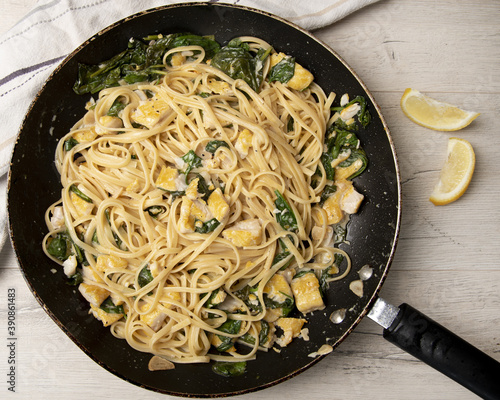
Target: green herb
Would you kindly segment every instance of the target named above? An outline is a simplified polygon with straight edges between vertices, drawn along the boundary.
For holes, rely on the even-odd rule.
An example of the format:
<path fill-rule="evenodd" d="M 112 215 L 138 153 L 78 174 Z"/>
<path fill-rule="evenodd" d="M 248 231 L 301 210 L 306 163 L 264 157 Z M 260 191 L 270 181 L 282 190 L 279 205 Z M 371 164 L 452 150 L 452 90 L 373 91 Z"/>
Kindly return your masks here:
<path fill-rule="evenodd" d="M 344 161 L 339 164 L 339 167 L 348 167 L 359 159 L 362 163 L 361 167 L 355 172 L 346 179 L 350 180 L 360 175 L 367 167 L 368 163 L 368 159 L 366 154 L 364 150 L 360 148 L 356 149 L 352 149 L 350 154 L 348 158 Z"/>
<path fill-rule="evenodd" d="M 254 91 L 258 91 L 263 80 L 263 67 L 265 59 L 269 56 L 271 49 L 266 50 L 260 49 L 255 56 L 250 53 L 248 44 L 242 42 L 238 39 L 233 39 L 214 56 L 211 62 L 211 66 L 219 69 L 234 79 L 243 79 Z"/>
<path fill-rule="evenodd" d="M 115 100 L 112 105 L 109 109 L 107 113 L 108 116 L 119 117 L 119 113 L 126 107 L 126 104 L 121 101 L 119 96 L 119 98 L 115 99 Z"/>
<path fill-rule="evenodd" d="M 334 263 L 324 269 L 323 270 L 320 277 L 319 281 L 322 293 L 325 293 L 328 288 L 328 283 L 327 281 L 338 273 L 337 269 L 340 265 L 344 259 L 344 256 L 340 254 L 335 254 L 334 259 Z"/>
<path fill-rule="evenodd" d="M 213 372 L 224 377 L 233 377 L 240 376 L 246 373 L 246 361 L 241 361 L 239 362 L 215 362 L 212 367 Z"/>
<path fill-rule="evenodd" d="M 209 308 L 213 308 L 219 304 L 221 303 L 215 301 L 218 299 L 218 295 L 221 289 L 219 289 L 219 288 L 213 291 L 212 291 L 207 301 L 205 302 L 204 307 Z"/>
<path fill-rule="evenodd" d="M 208 142 L 205 148 L 205 150 L 213 154 L 215 153 L 218 148 L 223 147 L 229 148 L 229 146 L 227 142 L 220 140 L 213 140 Z"/>
<path fill-rule="evenodd" d="M 266 307 L 266 308 L 275 309 L 282 309 L 282 316 L 286 316 L 294 309 L 295 301 L 294 303 L 294 298 L 282 292 L 279 292 L 287 298 L 282 302 L 278 302 L 267 297 L 267 295 L 264 295 L 264 299 Z"/>
<path fill-rule="evenodd" d="M 237 334 L 240 330 L 242 321 L 240 320 L 228 320 L 222 324 L 218 329 L 218 331 L 229 334 L 233 334 L 233 335 Z M 232 348 L 234 342 L 234 338 L 222 335 L 217 335 L 222 342 L 217 348 L 217 351 L 224 352 Z"/>
<path fill-rule="evenodd" d="M 292 209 L 282 194 L 277 190 L 275 190 L 275 194 L 277 195 L 277 199 L 275 201 L 275 206 L 280 211 L 276 213 L 276 218 L 277 222 L 281 225 L 283 229 L 294 232 L 298 229 L 297 220 L 294 214 Z"/>
<path fill-rule="evenodd" d="M 69 256 L 68 251 L 68 242 L 67 235 L 59 233 L 53 239 L 49 241 L 46 248 L 48 253 L 52 256 L 64 262 Z"/>
<path fill-rule="evenodd" d="M 147 208 L 146 208 L 145 212 L 146 210 L 150 216 L 154 218 L 157 218 L 158 216 L 166 211 L 166 209 L 164 206 L 160 206 L 154 205 L 156 206 L 151 206 Z"/>
<path fill-rule="evenodd" d="M 327 179 L 333 181 L 335 177 L 335 168 L 331 166 L 334 159 L 332 155 L 330 153 L 326 152 L 322 154 L 321 158 L 321 162 L 324 168 L 326 176 Z"/>
<path fill-rule="evenodd" d="M 337 191 L 337 187 L 334 185 L 326 185 L 321 195 L 320 202 L 320 204 L 322 204 L 333 194 Z"/>
<path fill-rule="evenodd" d="M 150 283 L 154 279 L 148 266 L 146 264 L 146 266 L 142 268 L 138 276 L 138 283 L 141 288 L 145 286 Z"/>
<path fill-rule="evenodd" d="M 187 164 L 186 169 L 182 172 L 186 177 L 186 184 L 187 182 L 187 178 L 192 169 L 197 168 L 202 166 L 202 159 L 196 155 L 194 151 L 192 150 L 188 150 L 190 151 L 180 158 Z"/>
<path fill-rule="evenodd" d="M 78 271 L 70 277 L 68 279 L 66 282 L 68 285 L 73 286 L 77 286 L 81 283 L 83 282 L 83 278 L 82 274 L 80 270 L 76 270 Z"/>
<path fill-rule="evenodd" d="M 214 190 L 210 189 L 203 177 L 199 174 L 197 174 L 198 181 L 197 190 L 199 194 L 203 194 L 201 198 L 205 201 L 207 201 L 211 194 Z"/>
<path fill-rule="evenodd" d="M 264 320 L 261 320 L 261 330 L 259 334 L 259 343 L 260 345 L 264 345 L 269 339 L 270 326 L 268 322 Z"/>
<path fill-rule="evenodd" d="M 101 309 L 107 313 L 116 314 L 125 314 L 124 309 L 122 305 L 115 305 L 112 300 L 110 296 L 100 305 L 100 309 Z"/>
<path fill-rule="evenodd" d="M 80 143 L 75 139 L 73 138 L 68 138 L 64 143 L 64 149 L 65 151 L 69 151 L 74 147 Z"/>
<path fill-rule="evenodd" d="M 195 232 L 203 234 L 209 233 L 214 231 L 220 224 L 220 223 L 216 218 L 212 218 L 212 219 L 206 222 L 202 222 L 203 221 L 197 220 L 195 222 Z M 198 221 L 203 223 L 200 225 L 202 226 L 196 226 Z"/>
<path fill-rule="evenodd" d="M 78 94 L 95 93 L 106 88 L 120 85 L 122 80 L 130 84 L 138 82 L 153 81 L 161 75 L 157 70 L 163 66 L 163 56 L 170 49 L 181 46 L 197 45 L 203 47 L 205 51 L 205 59 L 212 58 L 220 48 L 219 44 L 209 37 L 204 37 L 187 33 L 178 33 L 164 36 L 156 35 L 145 38 L 147 43 L 139 39 L 130 39 L 128 48 L 110 59 L 94 65 L 78 64 L 78 77 L 72 89 Z"/>
<path fill-rule="evenodd" d="M 258 290 L 257 286 L 250 286 L 248 285 L 239 290 L 234 292 L 234 295 L 245 303 L 245 304 L 251 311 L 258 312 L 262 311 L 262 306 L 259 301 L 256 294 Z M 254 296 L 258 299 L 254 300 L 250 300 L 250 295 Z"/>
<path fill-rule="evenodd" d="M 332 111 L 336 111 L 339 112 L 357 102 L 360 106 L 360 109 L 357 114 L 359 122 L 365 127 L 371 122 L 371 116 L 367 108 L 366 99 L 362 96 L 356 96 L 355 98 L 343 106 L 339 107 L 331 107 Z"/>
<path fill-rule="evenodd" d="M 275 255 L 275 256 L 273 259 L 272 265 L 274 265 L 280 262 L 290 256 L 291 253 L 287 251 L 283 251 Z M 284 264 L 283 267 L 280 268 L 280 270 L 284 270 L 289 267 L 294 258 L 293 256 L 292 256 L 289 261 Z"/>
<path fill-rule="evenodd" d="M 268 79 L 269 79 L 269 82 L 278 81 L 282 83 L 286 83 L 293 77 L 295 70 L 295 58 L 287 56 L 282 58 L 278 63 L 271 68 Z"/>
<path fill-rule="evenodd" d="M 70 191 L 74 193 L 79 197 L 86 202 L 91 203 L 93 203 L 93 200 L 78 189 L 78 187 L 74 184 L 72 184 L 69 189 Z"/>

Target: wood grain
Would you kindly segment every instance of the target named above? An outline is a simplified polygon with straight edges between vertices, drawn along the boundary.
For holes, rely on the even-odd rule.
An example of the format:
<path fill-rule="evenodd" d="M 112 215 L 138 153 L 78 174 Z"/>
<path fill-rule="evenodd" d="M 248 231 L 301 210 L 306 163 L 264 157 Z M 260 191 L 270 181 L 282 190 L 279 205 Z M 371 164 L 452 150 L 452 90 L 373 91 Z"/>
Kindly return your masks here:
<path fill-rule="evenodd" d="M 401 234 L 395 258 L 381 295 L 394 304 L 408 302 L 500 361 L 500 206 L 500 170 L 498 160 L 500 141 L 498 124 L 500 105 L 500 2 L 493 0 L 472 1 L 432 0 L 403 1 L 383 0 L 370 6 L 331 26 L 316 31 L 317 36 L 337 51 L 358 74 L 373 93 L 390 127 L 400 163 L 403 198 L 403 214 Z M 241 397 L 248 399 L 300 398 L 321 399 L 394 399 L 461 400 L 477 398 L 473 394 L 383 340 L 382 329 L 366 318 L 335 351 L 314 367 L 293 379 L 277 386 Z M 163 399 L 168 397 L 140 389 L 119 379 L 98 366 L 77 348 L 50 319 L 29 291 L 18 268 L 12 252 L 8 246 L 0 252 L 0 329 L 6 326 L 6 297 L 8 288 L 15 288 L 17 293 L 19 348 L 18 399 L 57 399 L 116 398 L 117 392 L 123 400 L 140 398 Z M 400 112 L 399 101 L 405 87 L 412 87 L 441 100 L 480 112 L 481 116 L 463 131 L 451 133 L 434 132 L 413 124 Z M 444 161 L 447 139 L 452 136 L 464 138 L 472 142 L 477 158 L 476 171 L 467 193 L 455 203 L 442 207 L 433 205 L 427 200 Z M 0 6 L 0 33 L 31 8 L 35 1 L 2 2 Z M 5 377 L 7 367 L 5 346 L 0 342 L 0 375 Z M 0 388 L 5 394 L 6 384 L 1 383 Z"/>

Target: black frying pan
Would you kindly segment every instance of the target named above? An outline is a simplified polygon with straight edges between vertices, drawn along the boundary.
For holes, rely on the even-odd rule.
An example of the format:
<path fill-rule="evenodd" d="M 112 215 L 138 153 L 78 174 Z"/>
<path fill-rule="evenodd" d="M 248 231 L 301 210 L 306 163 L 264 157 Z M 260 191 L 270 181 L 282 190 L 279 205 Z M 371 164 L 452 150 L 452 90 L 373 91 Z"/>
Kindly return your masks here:
<path fill-rule="evenodd" d="M 399 229 L 401 196 L 398 168 L 393 144 L 387 127 L 373 98 L 355 74 L 337 54 L 307 32 L 281 19 L 261 11 L 231 5 L 190 3 L 163 7 L 139 13 L 114 24 L 87 41 L 65 59 L 50 77 L 32 104 L 22 125 L 12 158 L 9 180 L 8 207 L 11 239 L 27 283 L 40 304 L 68 336 L 92 359 L 117 376 L 145 388 L 172 395 L 204 397 L 233 395 L 261 389 L 281 382 L 303 371 L 324 357 L 307 357 L 326 342 L 336 348 L 371 309 L 388 271 L 395 249 Z M 308 317 L 310 341 L 296 340 L 280 352 L 259 353 L 257 360 L 249 362 L 245 376 L 228 379 L 214 374 L 208 364 L 178 365 L 171 371 L 149 372 L 147 366 L 150 356 L 131 349 L 124 341 L 116 339 L 101 323 L 88 314 L 88 304 L 65 281 L 61 269 L 53 275 L 54 264 L 42 253 L 41 242 L 46 232 L 44 214 L 47 207 L 60 197 L 60 181 L 54 165 L 54 153 L 57 142 L 82 115 L 88 96 L 78 96 L 71 90 L 77 74 L 77 62 L 93 64 L 109 58 L 126 47 L 129 37 L 142 37 L 155 33 L 186 32 L 204 35 L 213 34 L 221 44 L 237 36 L 248 35 L 257 36 L 269 42 L 279 51 L 294 55 L 298 62 L 313 72 L 317 83 L 327 92 L 333 91 L 338 94 L 363 95 L 367 98 L 373 121 L 359 136 L 370 160 L 369 167 L 355 182 L 355 187 L 367 197 L 360 211 L 349 223 L 348 243 L 342 247 L 350 254 L 354 268 L 345 280 L 332 283 L 326 296 L 327 308 Z M 448 344 L 451 333 L 442 336 L 442 328 L 407 308 L 409 321 L 401 311 L 392 327 L 384 332 L 401 346 L 414 345 L 413 355 L 429 354 L 421 345 L 429 327 L 436 330 L 429 346 L 431 363 L 442 343 Z M 500 394 L 500 386 L 488 378 L 500 375 L 498 363 L 454 338 L 451 349 L 458 344 L 470 351 L 470 362 L 478 362 L 480 371 L 486 365 L 491 372 L 476 371 L 465 380 L 474 380 L 472 390 Z M 359 279 L 358 270 L 367 263 L 373 268 L 373 276 L 365 282 L 363 295 L 360 299 L 349 288 L 349 282 Z M 340 323 L 332 323 L 329 318 L 333 311 L 347 309 L 345 317 Z M 449 369 L 446 350 L 444 372 L 458 380 L 454 370 Z"/>

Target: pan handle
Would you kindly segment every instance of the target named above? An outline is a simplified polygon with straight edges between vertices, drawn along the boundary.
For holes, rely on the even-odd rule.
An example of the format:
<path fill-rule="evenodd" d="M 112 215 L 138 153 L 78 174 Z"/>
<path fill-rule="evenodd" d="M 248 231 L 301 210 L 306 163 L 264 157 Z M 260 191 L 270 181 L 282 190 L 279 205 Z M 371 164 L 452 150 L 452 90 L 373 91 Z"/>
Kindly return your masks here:
<path fill-rule="evenodd" d="M 459 383 L 484 399 L 500 399 L 500 363 L 456 335 L 411 306 L 403 302 L 391 325 L 384 329 L 383 335 L 385 339 Z"/>

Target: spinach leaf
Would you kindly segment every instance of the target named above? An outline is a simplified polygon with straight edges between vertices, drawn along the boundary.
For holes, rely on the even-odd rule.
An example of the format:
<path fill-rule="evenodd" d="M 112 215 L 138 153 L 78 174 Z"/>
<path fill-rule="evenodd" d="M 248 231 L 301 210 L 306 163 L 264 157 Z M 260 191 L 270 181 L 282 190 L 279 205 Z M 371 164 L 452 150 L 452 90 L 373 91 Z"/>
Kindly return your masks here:
<path fill-rule="evenodd" d="M 215 301 L 218 299 L 218 295 L 221 289 L 218 288 L 211 292 L 211 293 L 207 301 L 205 302 L 204 307 L 209 308 L 213 308 L 219 304 L 220 304 L 220 301 L 218 302 Z"/>
<path fill-rule="evenodd" d="M 138 276 L 138 283 L 141 288 L 152 282 L 154 278 L 152 275 L 150 270 L 148 266 L 146 264 L 146 266 L 142 268 Z"/>
<path fill-rule="evenodd" d="M 106 115 L 108 116 L 119 117 L 119 113 L 126 107 L 126 104 L 121 101 L 119 96 L 119 98 L 115 99 L 115 100 L 112 105 L 109 109 Z"/>
<path fill-rule="evenodd" d="M 270 326 L 268 322 L 264 320 L 261 320 L 261 330 L 259 334 L 259 344 L 262 345 L 263 345 L 269 340 L 269 336 Z"/>
<path fill-rule="evenodd" d="M 220 45 L 216 42 L 212 36 L 201 36 L 190 34 L 182 34 L 184 35 L 175 36 L 169 48 L 173 48 L 185 46 L 192 46 L 194 45 L 202 47 L 205 51 L 205 56 L 204 61 L 212 59 L 215 55 L 220 49 Z"/>
<path fill-rule="evenodd" d="M 212 367 L 212 371 L 217 374 L 226 377 L 231 377 L 240 376 L 246 373 L 246 361 L 241 361 L 239 362 L 215 362 Z"/>
<path fill-rule="evenodd" d="M 91 203 L 93 203 L 93 200 L 78 189 L 78 187 L 74 184 L 72 184 L 69 189 L 70 191 L 74 193 L 79 197 L 86 202 Z"/>
<path fill-rule="evenodd" d="M 121 79 L 130 84 L 145 81 L 153 81 L 160 76 L 156 69 L 162 66 L 164 54 L 170 49 L 181 46 L 198 45 L 205 49 L 206 59 L 211 58 L 220 49 L 220 45 L 212 38 L 199 36 L 188 33 L 178 33 L 165 36 L 158 35 L 146 37 L 147 44 L 139 39 L 130 39 L 128 48 L 110 59 L 94 65 L 78 64 L 78 77 L 72 89 L 78 94 L 95 93 L 106 88 L 120 85 Z"/>
<path fill-rule="evenodd" d="M 67 279 L 66 284 L 70 285 L 71 286 L 77 286 L 81 283 L 83 282 L 83 277 L 80 269 L 79 269 L 75 272 L 76 273 Z"/>
<path fill-rule="evenodd" d="M 334 243 L 337 244 L 342 243 L 346 241 L 347 232 L 347 228 L 339 224 L 336 224 L 334 228 Z"/>
<path fill-rule="evenodd" d="M 199 174 L 197 174 L 198 181 L 197 190 L 199 194 L 202 194 L 202 199 L 207 202 L 209 197 L 215 189 L 210 189 L 203 177 Z"/>
<path fill-rule="evenodd" d="M 339 167 L 347 167 L 359 159 L 361 160 L 362 164 L 362 166 L 355 172 L 346 179 L 350 180 L 361 174 L 366 168 L 368 164 L 368 159 L 366 154 L 364 150 L 360 148 L 357 149 L 355 149 L 351 150 L 350 156 L 344 161 L 339 164 Z"/>
<path fill-rule="evenodd" d="M 289 296 L 282 292 L 281 293 L 286 296 L 286 299 L 282 302 L 281 303 L 270 299 L 265 293 L 264 298 L 266 308 L 274 309 L 281 308 L 282 310 L 282 316 L 286 316 L 293 310 L 295 302 L 294 303 L 294 298 Z"/>
<path fill-rule="evenodd" d="M 336 134 L 334 140 L 330 141 L 328 150 L 331 155 L 333 159 L 336 159 L 343 150 L 351 149 L 355 149 L 359 147 L 359 140 L 355 133 L 348 131 L 335 128 Z"/>
<path fill-rule="evenodd" d="M 212 219 L 206 222 L 202 222 L 202 226 L 196 226 L 199 220 L 195 220 L 195 232 L 205 234 L 214 231 L 220 224 L 220 223 L 216 218 L 212 218 Z"/>
<path fill-rule="evenodd" d="M 187 164 L 187 165 L 185 170 L 180 172 L 183 173 L 186 177 L 186 184 L 187 182 L 187 178 L 192 169 L 197 168 L 202 166 L 202 159 L 196 155 L 196 153 L 192 150 L 188 150 L 190 151 L 180 158 Z"/>
<path fill-rule="evenodd" d="M 320 205 L 322 205 L 330 196 L 336 192 L 337 188 L 335 185 L 326 185 L 321 195 L 320 201 Z"/>
<path fill-rule="evenodd" d="M 262 311 L 262 306 L 259 301 L 256 294 L 258 290 L 256 286 L 250 286 L 248 285 L 239 290 L 234 292 L 234 295 L 245 303 L 245 304 L 251 311 L 258 312 Z M 250 300 L 250 295 L 255 296 L 255 300 Z"/>
<path fill-rule="evenodd" d="M 272 265 L 274 265 L 278 263 L 283 260 L 289 256 L 290 256 L 290 252 L 289 252 L 286 250 L 275 255 L 272 262 Z M 284 270 L 289 267 L 294 258 L 295 257 L 291 257 L 290 260 L 281 267 L 280 270 Z"/>
<path fill-rule="evenodd" d="M 68 244 L 67 235 L 59 233 L 53 239 L 49 241 L 46 248 L 48 253 L 59 260 L 64 261 L 69 257 L 68 250 Z"/>
<path fill-rule="evenodd" d="M 75 139 L 73 138 L 68 138 L 64 143 L 64 149 L 65 151 L 69 151 L 74 147 L 80 143 Z"/>
<path fill-rule="evenodd" d="M 240 331 L 242 320 L 228 320 L 222 324 L 218 329 L 220 331 L 224 333 L 232 334 L 236 334 Z M 217 351 L 224 352 L 232 348 L 235 339 L 227 336 L 221 335 L 217 335 L 222 343 L 217 347 Z"/>
<path fill-rule="evenodd" d="M 278 81 L 282 83 L 286 83 L 293 77 L 295 70 L 295 58 L 287 56 L 282 59 L 275 65 L 271 68 L 268 79 L 269 79 L 269 82 Z"/>
<path fill-rule="evenodd" d="M 263 67 L 265 59 L 269 56 L 271 49 L 265 50 L 261 48 L 255 56 L 250 53 L 248 44 L 242 42 L 238 39 L 233 39 L 214 56 L 210 64 L 225 73 L 233 79 L 243 79 L 254 91 L 258 91 L 263 80 Z"/>
<path fill-rule="evenodd" d="M 277 190 L 275 190 L 275 194 L 277 195 L 277 199 L 275 201 L 275 206 L 280 211 L 276 213 L 276 218 L 277 222 L 281 225 L 283 229 L 294 232 L 298 229 L 297 220 L 294 214 L 292 209 L 282 194 Z"/>
<path fill-rule="evenodd" d="M 227 142 L 220 140 L 213 140 L 209 142 L 208 142 L 205 148 L 205 150 L 213 154 L 214 154 L 219 147 L 224 147 L 229 148 L 229 146 Z"/>
<path fill-rule="evenodd" d="M 154 205 L 147 208 L 146 208 L 145 212 L 146 210 L 150 216 L 154 218 L 157 218 L 158 216 L 166 211 L 166 208 L 163 206 Z"/>
<path fill-rule="evenodd" d="M 322 154 L 321 158 L 321 162 L 325 170 L 326 178 L 329 180 L 333 181 L 335 177 L 335 169 L 332 165 L 333 160 L 334 162 L 334 158 L 330 153 L 326 152 Z"/>
<path fill-rule="evenodd" d="M 108 313 L 115 314 L 125 314 L 124 309 L 122 305 L 115 305 L 112 300 L 110 296 L 100 305 L 100 309 Z"/>
<path fill-rule="evenodd" d="M 344 259 L 344 256 L 340 254 L 335 254 L 333 264 L 329 266 L 324 269 L 323 270 L 319 279 L 319 281 L 322 293 L 325 293 L 328 288 L 328 284 L 327 280 L 331 278 L 337 274 L 337 266 L 338 268 Z"/>

